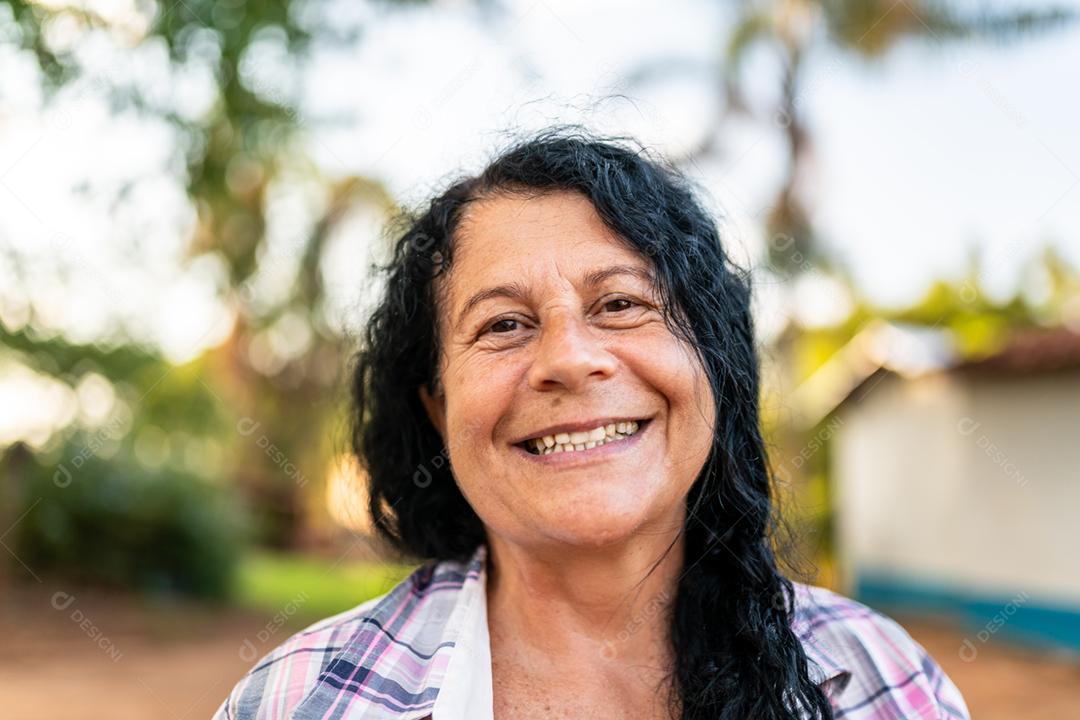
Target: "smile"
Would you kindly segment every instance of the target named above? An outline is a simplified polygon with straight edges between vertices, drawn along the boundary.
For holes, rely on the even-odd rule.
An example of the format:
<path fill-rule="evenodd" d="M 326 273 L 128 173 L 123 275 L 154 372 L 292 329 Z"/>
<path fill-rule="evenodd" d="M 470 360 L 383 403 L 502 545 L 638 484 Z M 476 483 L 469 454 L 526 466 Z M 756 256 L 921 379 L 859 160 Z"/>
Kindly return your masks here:
<path fill-rule="evenodd" d="M 572 432 L 563 432 L 535 437 L 518 444 L 533 455 L 546 455 L 560 453 L 570 453 L 590 450 L 602 445 L 620 442 L 636 434 L 644 425 L 647 420 L 626 420 L 599 426 L 589 430 Z"/>

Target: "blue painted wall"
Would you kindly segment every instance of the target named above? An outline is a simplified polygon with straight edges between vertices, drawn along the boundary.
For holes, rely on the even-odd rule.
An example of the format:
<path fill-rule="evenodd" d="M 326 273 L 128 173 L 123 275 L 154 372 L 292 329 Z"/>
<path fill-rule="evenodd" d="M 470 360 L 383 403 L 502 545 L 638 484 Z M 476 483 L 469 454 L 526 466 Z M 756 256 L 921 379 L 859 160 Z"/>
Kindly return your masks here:
<path fill-rule="evenodd" d="M 937 584 L 864 572 L 856 584 L 853 594 L 861 602 L 886 612 L 909 612 L 947 614 L 961 622 L 969 633 L 964 647 L 959 649 L 962 657 L 973 659 L 984 644 L 991 642 L 1002 641 L 1057 648 L 1080 653 L 1080 601 L 1072 606 L 1045 601 L 1021 590 L 1013 594 L 992 595 L 972 592 Z"/>

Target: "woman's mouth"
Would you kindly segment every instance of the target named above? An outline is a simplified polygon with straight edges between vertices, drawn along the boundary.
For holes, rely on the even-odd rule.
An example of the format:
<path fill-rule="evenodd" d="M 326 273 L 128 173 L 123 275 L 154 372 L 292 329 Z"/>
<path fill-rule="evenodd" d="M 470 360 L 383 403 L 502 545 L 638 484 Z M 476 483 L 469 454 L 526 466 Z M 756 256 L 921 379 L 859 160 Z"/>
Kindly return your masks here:
<path fill-rule="evenodd" d="M 606 424 L 586 431 L 560 433 L 532 438 L 517 444 L 529 453 L 535 455 L 545 455 L 561 453 L 572 453 L 590 450 L 603 445 L 621 442 L 641 431 L 649 421 L 648 419 L 639 419 Z"/>

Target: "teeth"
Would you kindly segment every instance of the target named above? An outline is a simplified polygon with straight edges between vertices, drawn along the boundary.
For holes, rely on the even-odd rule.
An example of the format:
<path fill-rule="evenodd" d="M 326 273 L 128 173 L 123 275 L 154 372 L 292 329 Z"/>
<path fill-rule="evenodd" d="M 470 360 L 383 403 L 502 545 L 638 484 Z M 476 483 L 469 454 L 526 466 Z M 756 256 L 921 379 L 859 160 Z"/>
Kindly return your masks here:
<path fill-rule="evenodd" d="M 627 421 L 601 426 L 588 431 L 548 435 L 530 440 L 527 445 L 533 454 L 547 454 L 588 450 L 607 443 L 621 440 L 637 432 L 639 425 L 636 421 Z"/>

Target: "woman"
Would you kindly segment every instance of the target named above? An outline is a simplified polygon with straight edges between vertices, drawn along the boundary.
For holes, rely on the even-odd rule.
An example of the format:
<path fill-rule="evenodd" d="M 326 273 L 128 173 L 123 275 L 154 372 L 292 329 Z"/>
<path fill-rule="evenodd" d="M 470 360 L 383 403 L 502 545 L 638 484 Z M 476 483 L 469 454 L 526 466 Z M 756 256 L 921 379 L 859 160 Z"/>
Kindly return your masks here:
<path fill-rule="evenodd" d="M 408 555 L 430 561 L 386 595 L 301 631 L 258 663 L 222 705 L 218 718 L 420 718 L 476 720 L 532 718 L 967 718 L 957 687 L 898 624 L 854 601 L 785 579 L 770 548 L 770 483 L 758 414 L 758 380 L 748 280 L 730 264 L 712 220 L 679 174 L 642 151 L 576 133 L 551 131 L 505 151 L 478 176 L 457 182 L 412 220 L 397 241 L 384 295 L 370 322 L 355 368 L 355 450 L 370 477 L 370 507 L 379 533 Z"/>

